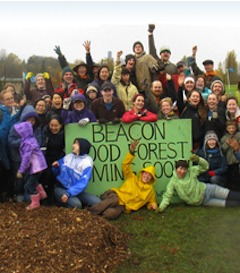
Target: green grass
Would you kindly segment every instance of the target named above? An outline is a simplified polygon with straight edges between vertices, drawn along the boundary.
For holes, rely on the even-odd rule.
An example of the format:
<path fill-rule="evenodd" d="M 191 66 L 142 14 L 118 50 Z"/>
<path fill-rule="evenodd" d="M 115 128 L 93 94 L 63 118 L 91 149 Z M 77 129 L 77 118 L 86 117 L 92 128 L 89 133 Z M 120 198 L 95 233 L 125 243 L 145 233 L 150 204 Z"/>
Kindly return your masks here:
<path fill-rule="evenodd" d="M 129 235 L 129 246 L 132 256 L 122 264 L 114 273 L 214 273 L 236 273 L 240 272 L 240 267 L 239 263 L 240 251 L 239 245 L 240 241 L 240 208 L 217 208 L 195 207 L 180 205 L 168 207 L 165 212 L 158 215 L 145 209 L 129 214 L 124 214 L 117 220 L 111 222 L 121 230 Z"/>
<path fill-rule="evenodd" d="M 131 257 L 117 268 L 114 273 L 217 273 L 240 273 L 240 208 L 222 208 L 192 207 L 179 204 L 170 206 L 161 214 L 156 214 L 145 209 L 129 214 L 124 214 L 117 220 L 111 222 L 115 225 L 122 231 L 129 235 L 129 246 L 131 253 Z M 231 85 L 231 92 L 237 97 L 240 103 L 240 94 L 237 90 L 237 85 Z M 228 94 L 228 88 L 226 85 L 226 91 Z"/>

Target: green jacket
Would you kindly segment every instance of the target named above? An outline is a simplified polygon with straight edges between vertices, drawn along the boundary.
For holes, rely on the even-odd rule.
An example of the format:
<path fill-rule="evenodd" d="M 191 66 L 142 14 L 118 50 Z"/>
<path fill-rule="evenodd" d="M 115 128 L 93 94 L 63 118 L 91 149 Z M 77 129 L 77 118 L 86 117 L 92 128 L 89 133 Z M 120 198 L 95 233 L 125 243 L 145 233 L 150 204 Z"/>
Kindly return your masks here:
<path fill-rule="evenodd" d="M 137 87 L 130 82 L 127 85 L 122 82 L 121 81 L 121 74 L 122 68 L 121 63 L 119 63 L 115 62 L 114 67 L 113 76 L 112 74 L 111 82 L 115 85 L 118 96 L 118 98 L 122 100 L 124 104 L 126 111 L 130 110 L 133 106 L 133 101 L 132 103 L 133 98 L 137 93 L 138 95 L 138 91 Z"/>
<path fill-rule="evenodd" d="M 163 196 L 163 199 L 159 206 L 160 210 L 163 211 L 170 203 L 170 202 L 175 190 L 180 198 L 188 204 L 191 205 L 197 206 L 202 204 L 204 197 L 206 188 L 206 184 L 202 182 L 198 181 L 197 176 L 202 173 L 208 170 L 209 166 L 208 162 L 204 159 L 200 157 L 199 160 L 199 164 L 189 167 L 187 173 L 183 179 L 178 178 L 176 171 L 176 169 L 173 173 L 173 175 L 168 184 L 166 191 Z"/>

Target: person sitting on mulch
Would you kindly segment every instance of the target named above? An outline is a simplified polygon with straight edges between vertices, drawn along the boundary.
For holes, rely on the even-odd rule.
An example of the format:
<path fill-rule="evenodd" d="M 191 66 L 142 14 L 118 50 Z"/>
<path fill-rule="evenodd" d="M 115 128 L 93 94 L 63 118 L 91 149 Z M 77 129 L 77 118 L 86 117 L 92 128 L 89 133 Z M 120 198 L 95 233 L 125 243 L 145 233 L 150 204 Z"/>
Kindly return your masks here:
<path fill-rule="evenodd" d="M 235 192 L 217 185 L 208 183 L 200 182 L 197 177 L 202 173 L 209 169 L 209 163 L 204 159 L 195 154 L 190 157 L 190 161 L 199 163 L 190 167 L 189 168 L 189 163 L 185 160 L 178 160 L 176 163 L 176 169 L 173 173 L 173 175 L 168 184 L 161 203 L 156 211 L 158 213 L 164 211 L 166 207 L 170 204 L 171 199 L 175 191 L 176 191 L 180 198 L 189 205 L 198 206 L 202 205 L 205 206 L 230 207 L 236 206 L 240 206 L 240 192 Z"/>
<path fill-rule="evenodd" d="M 82 209 L 83 205 L 90 206 L 95 204 L 101 201 L 100 198 L 92 194 L 85 192 L 85 188 L 86 188 L 92 176 L 93 162 L 92 158 L 89 156 L 89 152 L 91 145 L 86 139 L 82 138 L 76 138 L 73 143 L 72 148 L 72 153 L 71 153 L 56 161 L 52 163 L 52 170 L 58 182 L 54 190 L 54 195 L 59 205 L 72 208 L 78 208 Z"/>
<path fill-rule="evenodd" d="M 113 188 L 103 193 L 100 197 L 102 200 L 100 203 L 96 204 L 89 209 L 93 214 L 100 215 L 107 219 L 112 220 L 116 219 L 124 212 L 129 213 L 132 211 L 136 211 L 142 207 L 146 205 L 149 210 L 153 210 L 157 209 L 157 204 L 155 191 L 153 186 L 156 180 L 155 173 L 155 167 L 151 166 L 144 168 L 139 172 L 139 177 L 134 173 L 131 167 L 131 163 L 135 157 L 135 150 L 138 144 L 138 140 L 134 140 L 130 146 L 130 150 L 127 154 L 122 164 L 122 168 L 125 180 L 125 181 L 120 188 Z"/>

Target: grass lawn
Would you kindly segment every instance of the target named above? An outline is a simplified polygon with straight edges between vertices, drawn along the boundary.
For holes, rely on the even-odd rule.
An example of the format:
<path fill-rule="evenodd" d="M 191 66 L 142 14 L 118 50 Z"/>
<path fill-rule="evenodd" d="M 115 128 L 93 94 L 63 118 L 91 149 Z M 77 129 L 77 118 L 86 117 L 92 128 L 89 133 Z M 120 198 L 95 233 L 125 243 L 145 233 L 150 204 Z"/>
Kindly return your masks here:
<path fill-rule="evenodd" d="M 111 222 L 121 230 L 129 234 L 129 247 L 132 255 L 129 260 L 125 261 L 114 273 L 165 273 L 169 272 L 174 273 L 236 273 L 240 272 L 240 266 L 239 262 L 240 252 L 240 208 L 220 208 L 198 207 L 192 207 L 178 204 L 170 206 L 161 214 L 156 214 L 145 209 L 129 214 L 124 214 L 117 220 Z"/>

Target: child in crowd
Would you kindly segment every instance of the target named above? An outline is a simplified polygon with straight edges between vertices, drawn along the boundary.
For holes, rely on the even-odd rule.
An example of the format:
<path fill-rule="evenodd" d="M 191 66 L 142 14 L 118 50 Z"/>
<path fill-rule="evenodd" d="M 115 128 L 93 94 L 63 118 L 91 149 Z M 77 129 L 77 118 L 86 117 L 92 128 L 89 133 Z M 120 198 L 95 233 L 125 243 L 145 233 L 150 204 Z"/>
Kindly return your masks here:
<path fill-rule="evenodd" d="M 89 156 L 89 152 L 91 145 L 86 139 L 82 138 L 76 138 L 72 146 L 72 153 L 65 156 L 57 161 L 53 162 L 52 166 L 53 166 L 52 170 L 57 179 L 58 183 L 55 188 L 54 193 L 56 199 L 59 204 L 63 206 L 74 208 L 82 208 L 83 205 L 91 206 L 101 201 L 97 196 L 92 194 L 85 192 L 85 188 L 86 188 L 92 176 L 93 162 L 92 158 Z"/>
<path fill-rule="evenodd" d="M 62 116 L 64 123 L 64 124 L 73 123 L 77 123 L 81 126 L 85 126 L 87 123 L 92 122 L 96 122 L 96 118 L 93 112 L 86 107 L 86 100 L 84 95 L 80 94 L 76 94 L 71 98 L 65 98 L 63 102 L 63 108 L 61 116 Z M 68 110 L 70 105 L 71 103 L 72 105 L 73 110 Z"/>
<path fill-rule="evenodd" d="M 85 93 L 86 101 L 86 107 L 87 105 L 88 109 L 90 109 L 92 102 L 99 97 L 99 91 L 96 86 L 89 84 L 88 85 Z"/>
<path fill-rule="evenodd" d="M 26 192 L 24 190 L 24 183 L 25 183 L 24 179 L 16 179 L 16 175 L 18 170 L 21 163 L 21 159 L 19 147 L 21 142 L 21 138 L 17 132 L 16 133 L 16 129 L 13 125 L 9 131 L 8 140 L 8 145 L 10 150 L 11 168 L 11 186 L 13 189 L 13 194 L 16 195 L 17 201 L 17 202 L 21 202 L 26 198 L 27 198 Z M 44 139 L 41 130 L 42 129 L 39 125 L 39 120 L 38 115 L 36 111 L 33 106 L 28 104 L 23 109 L 20 118 L 19 122 L 29 122 L 33 128 L 33 134 L 37 141 L 40 147 L 44 147 Z"/>
<path fill-rule="evenodd" d="M 137 139 L 130 144 L 130 150 L 127 154 L 122 164 L 122 168 L 125 180 L 125 181 L 120 188 L 113 188 L 107 191 L 101 195 L 101 202 L 91 207 L 89 210 L 94 214 L 102 215 L 105 219 L 115 219 L 119 217 L 123 212 L 129 213 L 132 211 L 137 211 L 142 207 L 146 205 L 149 210 L 154 210 L 157 208 L 157 204 L 156 197 L 154 189 L 154 185 L 156 181 L 155 172 L 154 166 L 150 166 L 142 169 L 139 173 L 139 177 L 134 173 L 131 167 L 131 163 L 135 157 L 135 150 L 138 144 Z"/>
<path fill-rule="evenodd" d="M 33 128 L 30 122 L 20 122 L 14 126 L 17 133 L 21 137 L 20 149 L 21 163 L 17 173 L 17 178 L 22 178 L 25 173 L 25 187 L 27 192 L 30 196 L 31 200 L 31 204 L 25 208 L 28 210 L 32 210 L 38 208 L 40 205 L 40 200 L 46 198 L 47 196 L 42 186 L 39 182 L 39 179 L 43 170 L 47 168 L 47 164 L 43 154 L 37 141 L 33 134 Z"/>
<path fill-rule="evenodd" d="M 214 131 L 208 131 L 205 136 L 204 143 L 203 147 L 202 148 L 198 153 L 199 156 L 207 160 L 209 164 L 209 170 L 201 174 L 198 178 L 201 181 L 206 183 L 215 184 L 219 185 L 224 187 L 226 182 L 227 163 L 226 159 L 221 150 L 221 146 L 217 135 Z"/>
<path fill-rule="evenodd" d="M 202 205 L 205 206 L 212 206 L 225 207 L 240 206 L 240 193 L 238 192 L 231 191 L 228 189 L 219 186 L 215 184 L 204 183 L 199 181 L 197 177 L 202 173 L 207 171 L 209 169 L 209 165 L 207 161 L 200 157 L 194 154 L 190 157 L 190 161 L 196 162 L 199 164 L 189 167 L 189 163 L 185 160 L 178 160 L 176 163 L 176 168 L 173 173 L 173 175 L 168 184 L 162 200 L 156 212 L 160 212 L 164 211 L 166 207 L 170 204 L 171 199 L 175 191 L 176 191 L 180 198 L 189 205 L 198 206 Z"/>
<path fill-rule="evenodd" d="M 225 135 L 221 138 L 221 145 L 223 152 L 226 157 L 227 162 L 228 166 L 227 177 L 228 178 L 227 183 L 227 187 L 233 190 L 240 190 L 240 173 L 239 168 L 240 160 L 236 159 L 235 153 L 233 149 L 229 143 L 231 139 L 236 139 L 239 144 L 240 140 L 240 132 L 237 131 L 237 126 L 236 121 L 230 121 L 230 120 L 226 122 L 226 131 Z"/>

